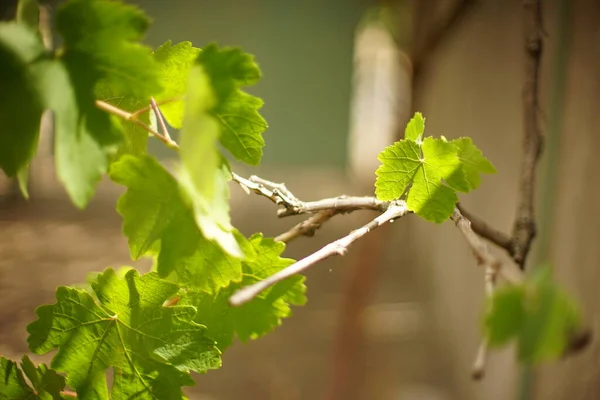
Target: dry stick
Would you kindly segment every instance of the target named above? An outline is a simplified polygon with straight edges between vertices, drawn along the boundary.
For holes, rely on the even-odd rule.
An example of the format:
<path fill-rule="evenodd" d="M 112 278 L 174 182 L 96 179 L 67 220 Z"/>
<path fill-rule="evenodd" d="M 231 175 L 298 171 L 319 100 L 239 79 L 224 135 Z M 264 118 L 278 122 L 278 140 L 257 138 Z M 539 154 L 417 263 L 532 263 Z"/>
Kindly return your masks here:
<path fill-rule="evenodd" d="M 407 207 L 405 201 L 397 201 L 391 203 L 386 211 L 364 226 L 352 232 L 348 235 L 325 246 L 316 252 L 304 258 L 272 275 L 261 281 L 240 290 L 230 297 L 229 301 L 232 306 L 239 306 L 250 301 L 264 290 L 273 285 L 296 274 L 304 271 L 318 262 L 335 255 L 344 255 L 347 251 L 350 245 L 371 231 L 390 221 L 401 217 L 408 213 Z"/>
<path fill-rule="evenodd" d="M 312 237 L 321 226 L 322 224 L 330 219 L 339 213 L 332 209 L 320 211 L 306 220 L 301 222 L 293 227 L 289 230 L 275 237 L 275 240 L 287 243 L 301 236 Z"/>
<path fill-rule="evenodd" d="M 524 282 L 524 275 L 520 269 L 516 266 L 508 264 L 502 265 L 500 261 L 490 252 L 487 246 L 473 230 L 471 227 L 471 222 L 464 216 L 463 216 L 457 206 L 452 214 L 451 218 L 464 236 L 480 266 L 485 267 L 485 280 L 486 296 L 491 299 L 494 293 L 497 275 L 500 274 L 508 281 L 517 284 Z M 485 370 L 485 364 L 487 356 L 487 342 L 484 338 L 479 347 L 472 369 L 472 378 L 478 380 L 484 377 Z M 494 306 L 490 303 L 489 308 Z"/>
<path fill-rule="evenodd" d="M 498 246 L 504 249 L 511 254 L 513 247 L 512 243 L 513 243 L 512 239 L 509 235 L 494 228 L 489 225 L 484 221 L 469 212 L 459 203 L 457 207 L 465 218 L 467 218 L 471 223 L 472 228 L 474 232 Z"/>
<path fill-rule="evenodd" d="M 524 134 L 523 142 L 524 156 L 522 161 L 519 186 L 519 198 L 517 211 L 512 233 L 514 250 L 513 259 L 523 268 L 534 237 L 536 232 L 536 227 L 534 215 L 534 201 L 536 165 L 542 150 L 542 138 L 538 120 L 539 98 L 539 75 L 542 51 L 542 21 L 540 0 L 524 0 L 523 4 L 524 8 L 524 37 L 526 58 L 525 69 L 525 80 L 523 88 L 523 112 Z"/>
<path fill-rule="evenodd" d="M 334 209 L 340 212 L 349 212 L 357 210 L 370 210 L 384 212 L 389 206 L 390 202 L 378 200 L 374 197 L 357 197 L 342 196 L 334 198 L 329 198 L 311 202 L 301 202 L 296 206 L 289 207 L 279 210 L 278 215 L 279 217 L 283 217 L 300 214 L 317 212 L 320 211 Z"/>

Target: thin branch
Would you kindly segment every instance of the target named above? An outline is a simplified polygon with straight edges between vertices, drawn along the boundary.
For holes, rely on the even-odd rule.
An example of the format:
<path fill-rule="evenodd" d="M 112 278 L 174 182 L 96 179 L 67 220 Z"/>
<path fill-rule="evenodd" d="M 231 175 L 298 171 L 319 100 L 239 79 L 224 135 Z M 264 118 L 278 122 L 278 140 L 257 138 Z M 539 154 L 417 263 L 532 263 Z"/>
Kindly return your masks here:
<path fill-rule="evenodd" d="M 154 98 L 152 96 L 150 99 L 150 104 L 159 123 L 161 127 L 162 133 L 168 140 L 172 141 L 167 128 L 161 112 Z"/>
<path fill-rule="evenodd" d="M 478 349 L 477 353 L 472 369 L 472 373 L 471 375 L 474 380 L 479 380 L 483 378 L 485 374 L 485 367 L 487 356 L 487 351 L 488 349 L 487 342 L 484 338 Z"/>
<path fill-rule="evenodd" d="M 239 306 L 248 302 L 254 298 L 264 290 L 273 285 L 292 276 L 304 271 L 318 262 L 335 255 L 343 255 L 347 252 L 350 245 L 371 231 L 388 222 L 401 217 L 408 213 L 407 207 L 405 201 L 397 201 L 391 203 L 386 211 L 364 226 L 352 232 L 348 235 L 325 246 L 316 252 L 300 260 L 293 264 L 261 281 L 237 291 L 229 300 L 230 304 L 234 306 Z"/>
<path fill-rule="evenodd" d="M 329 198 L 311 202 L 301 202 L 296 206 L 288 207 L 279 211 L 277 216 L 283 217 L 300 214 L 311 213 L 326 210 L 334 209 L 341 213 L 344 212 L 350 212 L 358 210 L 371 210 L 381 212 L 387 210 L 390 204 L 389 202 L 379 200 L 373 197 L 357 197 L 341 196 L 334 198 Z"/>
<path fill-rule="evenodd" d="M 281 183 L 275 183 L 256 176 L 252 176 L 248 179 L 242 177 L 232 172 L 232 180 L 239 184 L 247 193 L 253 192 L 267 198 L 276 204 L 283 206 L 277 213 L 278 217 L 283 217 L 302 214 L 313 213 L 328 210 L 334 210 L 338 213 L 350 212 L 358 210 L 371 210 L 381 212 L 386 211 L 390 204 L 389 202 L 381 201 L 373 197 L 359 197 L 341 196 L 334 198 L 329 198 L 311 202 L 305 202 L 301 201 Z"/>
<path fill-rule="evenodd" d="M 494 274 L 499 274 L 507 281 L 514 284 L 520 284 L 524 282 L 524 274 L 518 267 L 511 263 L 502 264 L 489 250 L 486 244 L 473 230 L 470 222 L 466 217 L 461 214 L 460 210 L 456 208 L 451 217 L 469 245 L 479 265 L 485 268 Z"/>
<path fill-rule="evenodd" d="M 467 218 L 471 222 L 472 230 L 480 236 L 490 241 L 500 247 L 504 249 L 512 255 L 513 248 L 512 243 L 512 239 L 509 235 L 497 230 L 486 223 L 486 222 L 469 212 L 459 203 L 457 207 L 465 218 Z"/>
<path fill-rule="evenodd" d="M 135 111 L 131 113 L 133 120 L 136 120 L 142 114 L 149 111 L 149 110 L 153 108 L 151 104 L 147 106 Z M 156 102 L 157 106 L 159 106 L 177 101 L 182 100 L 182 98 L 170 98 L 172 99 L 167 99 L 162 101 Z"/>
<path fill-rule="evenodd" d="M 536 225 L 534 215 L 534 206 L 535 178 L 536 166 L 542 150 L 542 137 L 538 119 L 539 101 L 539 78 L 542 50 L 542 20 L 540 0 L 523 0 L 525 29 L 524 36 L 526 58 L 525 69 L 525 80 L 523 88 L 523 112 L 524 134 L 523 140 L 524 156 L 521 167 L 518 206 L 512 234 L 514 243 L 513 259 L 524 269 L 525 261 L 536 233 Z"/>
<path fill-rule="evenodd" d="M 419 32 L 424 35 L 417 35 L 416 39 L 423 38 L 419 46 L 415 46 L 412 56 L 413 72 L 413 81 L 418 82 L 427 66 L 430 65 L 429 58 L 434 54 L 435 50 L 439 48 L 447 38 L 451 37 L 451 31 L 456 28 L 472 8 L 476 5 L 477 1 L 473 0 L 456 0 L 451 9 L 446 13 L 442 19 L 433 23 L 431 29 L 424 28 L 425 32 Z M 418 6 L 423 7 L 422 11 L 431 14 L 430 5 L 426 2 L 419 2 Z"/>
<path fill-rule="evenodd" d="M 289 230 L 275 237 L 275 240 L 287 243 L 296 238 L 302 236 L 312 237 L 321 226 L 325 222 L 335 216 L 338 212 L 332 209 L 320 211 L 306 220 L 299 223 Z"/>
<path fill-rule="evenodd" d="M 98 108 L 108 112 L 121 118 L 125 120 L 136 124 L 141 127 L 154 136 L 160 140 L 168 147 L 177 149 L 179 147 L 177 143 L 171 139 L 163 135 L 151 128 L 151 127 L 135 118 L 134 118 L 133 114 L 112 105 L 108 103 L 103 101 L 97 100 L 95 103 Z"/>

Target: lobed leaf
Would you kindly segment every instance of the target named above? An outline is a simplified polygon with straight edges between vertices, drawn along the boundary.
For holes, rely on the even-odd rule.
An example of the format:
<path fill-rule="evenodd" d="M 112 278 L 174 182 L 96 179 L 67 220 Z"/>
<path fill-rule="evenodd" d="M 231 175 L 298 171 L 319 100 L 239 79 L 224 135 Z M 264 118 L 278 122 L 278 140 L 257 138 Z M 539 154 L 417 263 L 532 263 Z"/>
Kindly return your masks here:
<path fill-rule="evenodd" d="M 215 104 L 210 110 L 217 120 L 221 128 L 220 143 L 237 159 L 252 165 L 258 165 L 262 157 L 262 149 L 265 144 L 262 134 L 269 126 L 258 111 L 263 105 L 262 100 L 240 90 L 241 87 L 255 84 L 259 80 L 261 75 L 260 70 L 251 55 L 247 54 L 236 48 L 219 48 L 215 45 L 209 45 L 199 54 L 198 61 L 208 76 L 215 96 Z"/>
<path fill-rule="evenodd" d="M 42 43 L 32 30 L 25 25 L 14 23 L 0 23 L 0 85 L 2 92 L 0 99 L 0 168 L 10 177 L 15 177 L 18 173 L 26 168 L 35 154 L 39 135 L 40 118 L 44 108 L 42 99 L 34 81 L 31 65 L 35 60 L 45 57 L 45 51 Z"/>
<path fill-rule="evenodd" d="M 20 370 L 17 363 L 4 357 L 0 357 L 0 399 L 21 400 L 62 400 L 61 392 L 65 387 L 65 378 L 57 374 L 54 370 L 50 369 L 44 364 L 40 364 L 36 367 L 26 354 L 22 357 Z"/>
<path fill-rule="evenodd" d="M 147 155 L 141 157 L 125 156 L 111 166 L 110 176 L 112 180 L 127 187 L 127 192 L 118 200 L 117 211 L 123 216 L 123 231 L 127 237 L 132 258 L 137 259 L 146 254 L 157 252 L 157 268 L 160 276 L 165 277 L 175 272 L 180 279 L 190 285 L 211 293 L 228 285 L 232 281 L 239 281 L 242 275 L 241 264 L 239 260 L 223 252 L 218 244 L 206 239 L 197 226 L 193 211 L 183 200 L 177 180 L 153 158 Z"/>
<path fill-rule="evenodd" d="M 555 359 L 563 355 L 569 343 L 569 338 L 578 330 L 580 323 L 579 313 L 573 302 L 556 284 L 552 279 L 549 269 L 543 268 L 530 277 L 524 286 L 518 287 L 508 287 L 497 290 L 492 300 L 492 306 L 485 318 L 485 333 L 491 346 L 500 346 L 505 344 L 510 340 L 516 340 L 518 344 L 518 354 L 521 361 L 527 363 L 535 363 Z"/>
<path fill-rule="evenodd" d="M 154 58 L 160 68 L 160 80 L 163 85 L 162 91 L 155 96 L 156 102 L 169 101 L 169 102 L 161 106 L 161 111 L 170 125 L 178 129 L 182 128 L 184 111 L 184 104 L 183 97 L 187 91 L 188 85 L 189 73 L 197 58 L 201 50 L 192 46 L 191 42 L 182 42 L 172 45 L 170 40 L 159 47 L 154 53 Z"/>
<path fill-rule="evenodd" d="M 196 222 L 205 237 L 218 243 L 226 252 L 235 257 L 241 258 L 243 255 L 233 235 L 233 228 L 230 222 L 228 201 L 229 197 L 229 191 L 227 183 L 232 176 L 227 165 L 223 160 L 218 148 L 219 127 L 214 117 L 208 112 L 214 103 L 214 98 L 207 76 L 199 65 L 191 69 L 186 102 L 186 111 L 181 134 L 180 145 L 181 167 L 178 174 L 179 182 L 188 202 L 192 205 Z"/>
<path fill-rule="evenodd" d="M 459 191 L 467 193 L 481 183 L 480 173 L 492 173 L 496 171 L 489 161 L 485 159 L 469 138 L 461 138 L 449 143 L 445 138 L 437 139 L 430 137 L 423 139 L 424 119 L 420 113 L 416 113 L 407 126 L 404 139 L 397 142 L 383 150 L 377 158 L 382 162 L 376 172 L 376 195 L 379 200 L 391 201 L 405 196 L 409 210 L 430 221 L 441 223 L 450 217 L 458 200 L 456 192 Z"/>
<path fill-rule="evenodd" d="M 206 336 L 206 327 L 192 322 L 197 310 L 189 305 L 163 307 L 163 303 L 178 292 L 178 285 L 160 279 L 156 273 L 149 273 L 141 276 L 134 270 L 128 271 L 122 280 L 113 270 L 108 269 L 91 283 L 96 299 L 83 290 L 61 286 L 56 292 L 57 304 L 38 307 L 36 311 L 38 319 L 29 325 L 27 329 L 30 335 L 28 341 L 31 351 L 42 354 L 55 349 L 59 349 L 52 362 L 52 367 L 68 374 L 70 386 L 76 389 L 80 399 L 108 398 L 106 371 L 111 366 L 115 372 L 110 394 L 112 398 L 169 399 L 181 399 L 181 386 L 194 384 L 188 371 L 204 372 L 220 366 L 220 353 L 215 347 L 213 341 Z"/>
<path fill-rule="evenodd" d="M 279 283 L 268 289 L 250 302 L 240 307 L 231 307 L 228 302 L 229 297 L 240 288 L 256 282 L 265 278 L 293 263 L 294 260 L 280 257 L 285 247 L 284 243 L 276 241 L 270 238 L 265 238 L 260 234 L 255 234 L 247 240 L 238 237 L 246 256 L 242 264 L 244 275 L 242 280 L 238 282 L 233 282 L 227 287 L 216 293 L 210 293 L 200 290 L 189 291 L 182 299 L 182 303 L 193 305 L 199 309 L 195 321 L 208 327 L 208 334 L 217 341 L 217 346 L 222 352 L 231 345 L 235 336 L 244 341 L 262 336 L 281 324 L 283 319 L 291 315 L 290 305 L 303 305 L 306 301 L 305 292 L 304 277 L 297 275 Z"/>

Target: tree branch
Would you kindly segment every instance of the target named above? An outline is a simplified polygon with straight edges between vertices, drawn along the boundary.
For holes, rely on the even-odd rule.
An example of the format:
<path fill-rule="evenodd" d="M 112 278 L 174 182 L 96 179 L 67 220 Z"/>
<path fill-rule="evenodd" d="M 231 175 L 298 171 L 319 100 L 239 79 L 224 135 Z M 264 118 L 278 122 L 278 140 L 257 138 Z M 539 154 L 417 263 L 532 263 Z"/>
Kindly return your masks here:
<path fill-rule="evenodd" d="M 347 252 L 350 245 L 371 231 L 388 222 L 401 217 L 408 213 L 407 207 L 405 201 L 395 201 L 391 203 L 386 211 L 364 226 L 352 232 L 348 235 L 325 246 L 316 252 L 302 259 L 269 277 L 252 285 L 243 288 L 230 297 L 229 301 L 232 306 L 239 306 L 248 302 L 258 295 L 262 291 L 275 284 L 294 275 L 304 271 L 318 262 L 335 255 L 343 255 Z"/>
<path fill-rule="evenodd" d="M 512 242 L 513 242 L 511 237 L 503 232 L 497 230 L 489 225 L 484 221 L 469 212 L 459 203 L 457 207 L 464 217 L 468 219 L 471 223 L 472 228 L 475 233 L 504 249 L 512 255 L 513 247 Z"/>
<path fill-rule="evenodd" d="M 536 165 L 542 150 L 542 138 L 538 120 L 539 98 L 539 75 L 542 51 L 542 17 L 540 0 L 523 0 L 525 28 L 524 26 L 524 38 L 526 58 L 525 69 L 525 80 L 523 88 L 523 112 L 524 134 L 523 140 L 524 156 L 521 167 L 519 187 L 519 198 L 515 221 L 513 227 L 513 259 L 524 269 L 526 258 L 536 233 L 536 225 L 534 215 L 534 201 Z"/>
<path fill-rule="evenodd" d="M 299 223 L 289 230 L 275 237 L 275 241 L 280 241 L 286 243 L 298 237 L 303 236 L 312 237 L 321 226 L 322 224 L 330 219 L 338 213 L 336 210 L 330 209 L 320 211 L 306 220 Z"/>

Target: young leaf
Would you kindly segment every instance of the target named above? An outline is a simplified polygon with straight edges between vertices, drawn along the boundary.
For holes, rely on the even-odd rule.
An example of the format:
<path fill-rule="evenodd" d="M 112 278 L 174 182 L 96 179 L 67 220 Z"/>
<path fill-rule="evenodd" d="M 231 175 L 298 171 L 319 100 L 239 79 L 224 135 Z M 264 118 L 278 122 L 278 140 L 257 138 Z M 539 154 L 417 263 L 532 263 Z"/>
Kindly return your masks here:
<path fill-rule="evenodd" d="M 111 166 L 110 176 L 112 180 L 127 187 L 127 191 L 118 201 L 117 210 L 123 217 L 123 231 L 128 238 L 132 258 L 136 259 L 159 248 L 157 265 L 159 276 L 166 277 L 175 271 L 180 279 L 190 285 L 211 293 L 228 285 L 232 281 L 239 281 L 242 275 L 241 264 L 239 260 L 224 253 L 217 244 L 204 238 L 196 224 L 193 212 L 186 206 L 181 197 L 177 181 L 153 158 L 149 156 L 136 157 L 125 156 Z"/>
<path fill-rule="evenodd" d="M 472 139 L 467 137 L 462 137 L 449 142 L 457 148 L 457 153 L 458 157 L 461 162 L 466 178 L 469 183 L 470 189 L 475 189 L 480 185 L 481 181 L 480 173 L 493 174 L 497 172 L 494 166 L 488 159 L 484 157 L 482 153 L 473 143 Z"/>
<path fill-rule="evenodd" d="M 4 357 L 0 357 L 0 399 L 23 400 L 62 400 L 61 392 L 65 386 L 65 378 L 57 374 L 54 370 L 48 369 L 46 365 L 41 364 L 36 367 L 26 354 L 21 361 L 21 369 L 19 369 L 17 363 Z M 28 377 L 29 383 L 25 380 L 24 374 Z"/>
<path fill-rule="evenodd" d="M 219 128 L 217 122 L 208 112 L 214 103 L 214 98 L 206 76 L 201 67 L 196 66 L 191 69 L 186 102 L 186 110 L 180 142 L 180 152 L 182 164 L 178 176 L 180 185 L 194 209 L 194 215 L 198 226 L 207 239 L 216 241 L 227 253 L 238 258 L 243 256 L 233 235 L 233 228 L 230 222 L 228 201 L 229 193 L 227 183 L 231 176 L 227 166 L 223 161 L 217 146 L 217 140 L 219 136 Z"/>
<path fill-rule="evenodd" d="M 425 219 L 438 223 L 445 221 L 452 213 L 458 199 L 456 191 L 467 193 L 481 184 L 479 173 L 495 173 L 495 168 L 481 153 L 469 138 L 460 138 L 449 142 L 443 137 L 439 139 L 430 138 L 423 139 L 425 121 L 421 114 L 417 112 L 407 125 L 405 132 L 405 139 L 395 143 L 382 151 L 377 158 L 383 163 L 377 170 L 376 191 L 377 198 L 388 201 L 398 199 L 407 193 L 407 204 L 409 209 Z"/>
<path fill-rule="evenodd" d="M 579 326 L 579 314 L 572 301 L 554 282 L 548 269 L 544 268 L 537 272 L 521 287 L 507 287 L 497 290 L 492 300 L 491 310 L 486 314 L 485 323 L 486 336 L 491 346 L 502 346 L 512 339 L 516 339 L 518 343 L 519 360 L 528 363 L 535 363 L 555 359 L 563 355 L 568 344 L 570 336 L 576 332 Z"/>
<path fill-rule="evenodd" d="M 0 23 L 0 85 L 2 92 L 0 99 L 0 167 L 10 177 L 14 177 L 29 164 L 35 152 L 38 140 L 40 120 L 43 109 L 43 104 L 38 91 L 32 78 L 30 63 L 39 58 L 44 56 L 45 52 L 43 45 L 38 37 L 27 26 L 14 23 Z"/>
<path fill-rule="evenodd" d="M 306 302 L 304 281 L 304 277 L 298 275 L 281 282 L 260 294 L 257 298 L 240 307 L 231 307 L 228 302 L 229 297 L 236 291 L 242 287 L 262 279 L 284 268 L 294 262 L 294 260 L 279 257 L 286 245 L 269 238 L 263 238 L 261 234 L 256 234 L 246 241 L 239 239 L 247 258 L 243 261 L 244 279 L 240 282 L 236 282 L 214 294 L 199 290 L 189 291 L 181 303 L 194 305 L 199 311 L 196 317 L 196 322 L 206 325 L 210 336 L 217 341 L 217 346 L 222 352 L 231 345 L 235 336 L 244 341 L 262 336 L 281 324 L 283 318 L 289 317 L 291 313 L 290 305 L 302 305 Z"/>
<path fill-rule="evenodd" d="M 407 125 L 405 129 L 405 134 L 404 139 L 418 142 L 422 141 L 423 136 L 425 127 L 425 120 L 420 112 L 416 112 Z"/>
<path fill-rule="evenodd" d="M 406 201 L 409 209 L 425 219 L 438 223 L 445 221 L 452 213 L 458 198 L 455 190 L 468 191 L 468 185 L 454 146 L 442 140 L 429 137 L 419 143 L 409 140 L 402 140 L 386 148 L 377 158 L 383 163 L 377 170 L 376 191 L 377 197 L 382 200 L 391 200 L 400 198 L 411 184 Z"/>
<path fill-rule="evenodd" d="M 131 270 L 120 280 L 113 270 L 109 269 L 97 276 L 92 286 L 97 299 L 92 298 L 86 291 L 67 287 L 58 287 L 56 295 L 58 303 L 39 307 L 36 311 L 38 319 L 27 327 L 29 335 L 28 341 L 31 351 L 41 355 L 58 347 L 58 352 L 51 363 L 54 369 L 67 373 L 70 385 L 76 389 L 79 397 L 83 399 L 108 398 L 106 371 L 111 366 L 114 370 L 114 379 L 111 391 L 111 398 L 169 399 L 182 398 L 181 386 L 194 384 L 187 371 L 203 372 L 220 366 L 219 351 L 214 347 L 214 342 L 206 337 L 206 328 L 193 322 L 196 311 L 194 307 L 183 305 L 163 307 L 163 303 L 174 295 L 179 289 L 177 285 L 161 280 L 155 272 L 140 276 L 135 270 Z"/>
<path fill-rule="evenodd" d="M 163 88 L 161 92 L 155 96 L 156 102 L 169 101 L 169 102 L 161 106 L 161 111 L 169 124 L 179 130 L 182 126 L 183 120 L 184 104 L 183 97 L 187 90 L 189 72 L 200 52 L 200 49 L 194 48 L 190 42 L 182 42 L 172 45 L 170 40 L 158 48 L 154 53 L 154 58 L 160 68 L 160 80 L 163 84 Z"/>
<path fill-rule="evenodd" d="M 268 127 L 266 122 L 258 111 L 263 105 L 262 100 L 241 91 L 240 87 L 254 84 L 260 79 L 261 73 L 252 56 L 234 48 L 219 48 L 215 45 L 209 45 L 199 54 L 198 61 L 208 76 L 215 95 L 215 106 L 210 110 L 217 120 L 222 129 L 220 140 L 222 145 L 237 159 L 252 165 L 258 165 L 262 157 L 262 149 L 265 144 L 262 134 Z"/>

